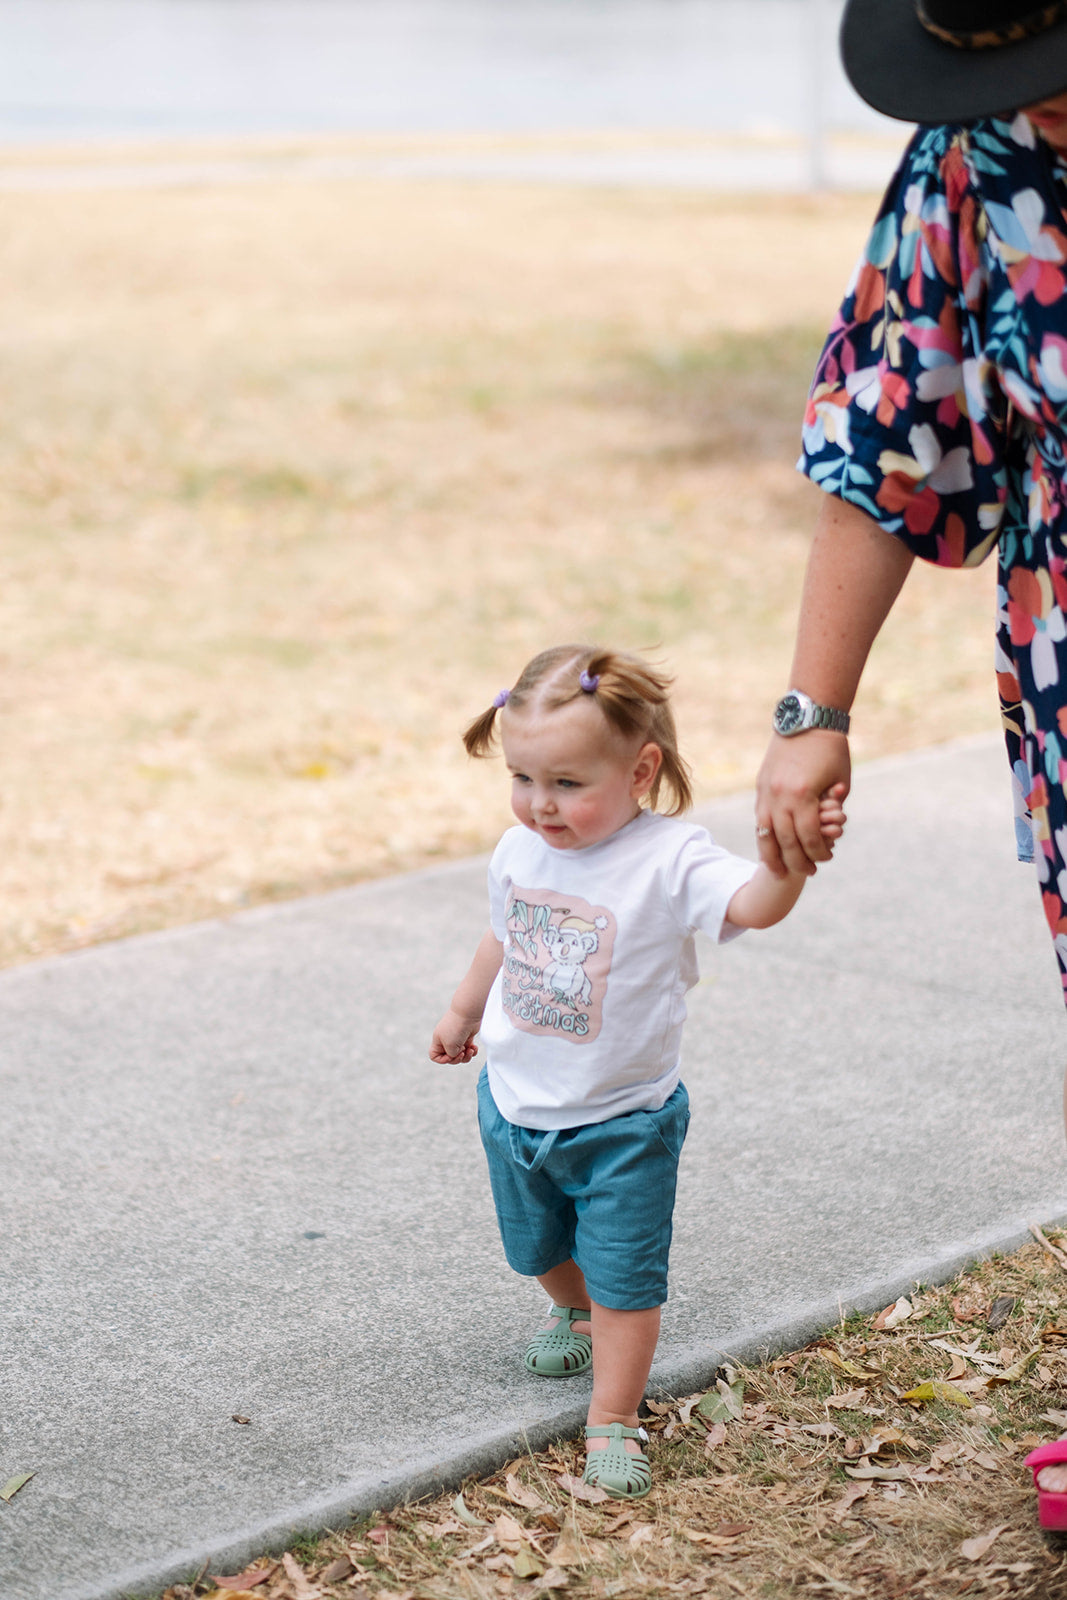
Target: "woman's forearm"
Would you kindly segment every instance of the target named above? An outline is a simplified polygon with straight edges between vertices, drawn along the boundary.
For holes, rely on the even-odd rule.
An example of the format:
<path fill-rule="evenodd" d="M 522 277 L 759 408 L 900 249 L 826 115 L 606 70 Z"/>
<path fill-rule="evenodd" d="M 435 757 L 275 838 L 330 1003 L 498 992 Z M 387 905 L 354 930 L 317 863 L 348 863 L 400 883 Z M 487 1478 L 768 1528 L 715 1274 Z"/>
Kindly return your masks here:
<path fill-rule="evenodd" d="M 802 598 L 790 687 L 808 693 L 817 703 L 847 711 L 851 707 L 870 649 L 908 574 L 913 558 L 907 547 L 855 507 L 825 495 L 811 549 Z M 839 784 L 842 796 L 848 793 L 851 777 L 848 738 L 842 733 L 815 728 L 789 738 L 773 734 L 757 782 L 757 817 L 761 860 L 773 872 L 813 873 L 816 863 L 830 859 L 831 848 L 819 829 L 818 797 Z"/>
<path fill-rule="evenodd" d="M 802 598 L 790 687 L 801 689 L 819 703 L 847 710 L 852 704 L 870 649 L 909 572 L 914 557 L 905 545 L 858 508 L 825 494 L 811 548 Z"/>

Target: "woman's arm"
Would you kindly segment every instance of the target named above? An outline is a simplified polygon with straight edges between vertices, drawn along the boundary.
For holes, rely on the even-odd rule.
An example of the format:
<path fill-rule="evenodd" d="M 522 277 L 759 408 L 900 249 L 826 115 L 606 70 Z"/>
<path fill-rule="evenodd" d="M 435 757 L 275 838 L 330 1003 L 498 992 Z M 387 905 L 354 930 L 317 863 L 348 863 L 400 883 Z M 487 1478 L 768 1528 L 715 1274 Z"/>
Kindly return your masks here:
<path fill-rule="evenodd" d="M 871 647 L 909 572 L 914 557 L 905 545 L 858 508 L 826 494 L 822 505 L 807 566 L 790 687 L 803 690 L 821 705 L 850 709 Z M 757 824 L 771 832 L 759 839 L 760 858 L 776 876 L 787 870 L 812 875 L 816 863 L 830 859 L 831 850 L 819 827 L 819 797 L 836 785 L 850 786 L 850 759 L 846 735 L 814 728 L 790 738 L 773 735 L 757 781 Z"/>

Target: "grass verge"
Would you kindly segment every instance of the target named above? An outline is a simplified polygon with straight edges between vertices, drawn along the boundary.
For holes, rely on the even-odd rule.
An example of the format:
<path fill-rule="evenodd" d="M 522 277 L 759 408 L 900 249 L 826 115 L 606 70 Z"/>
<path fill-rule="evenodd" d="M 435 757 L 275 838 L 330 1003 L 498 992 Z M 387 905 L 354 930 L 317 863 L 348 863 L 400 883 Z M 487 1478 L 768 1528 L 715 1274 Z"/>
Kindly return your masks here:
<path fill-rule="evenodd" d="M 203 1574 L 199 1582 L 168 1588 L 162 1600 L 232 1600 L 236 1593 L 270 1600 L 477 1600 L 560 1593 L 577 1600 L 705 1595 L 715 1600 L 772 1600 L 793 1595 L 885 1600 L 1019 1595 L 1051 1600 L 1067 1596 L 1067 1547 L 1040 1533 L 1024 1458 L 1030 1449 L 1067 1431 L 1067 1239 L 1051 1233 L 1045 1242 L 981 1264 L 944 1287 L 922 1287 L 875 1318 L 849 1318 L 801 1350 L 752 1367 L 726 1367 L 708 1394 L 649 1401 L 654 1488 L 647 1500 L 623 1504 L 581 1484 L 581 1447 L 572 1440 L 508 1463 L 499 1473 L 432 1500 L 387 1511 L 276 1557 L 265 1556 L 234 1577 Z"/>
<path fill-rule="evenodd" d="M 253 185 L 8 193 L 0 226 L 0 261 L 11 333 L 0 345 L 10 405 L 0 443 L 0 711 L 5 759 L 0 784 L 0 966 L 488 849 L 509 819 L 500 769 L 465 760 L 457 733 L 535 651 L 573 637 L 653 649 L 676 672 L 679 727 L 701 799 L 751 784 L 765 744 L 769 710 L 785 685 L 804 560 L 818 494 L 794 474 L 800 417 L 814 359 L 872 215 L 871 197 L 759 198 L 444 182 L 265 182 Z M 873 657 L 854 721 L 857 760 L 994 727 L 991 564 L 980 573 L 915 572 Z"/>

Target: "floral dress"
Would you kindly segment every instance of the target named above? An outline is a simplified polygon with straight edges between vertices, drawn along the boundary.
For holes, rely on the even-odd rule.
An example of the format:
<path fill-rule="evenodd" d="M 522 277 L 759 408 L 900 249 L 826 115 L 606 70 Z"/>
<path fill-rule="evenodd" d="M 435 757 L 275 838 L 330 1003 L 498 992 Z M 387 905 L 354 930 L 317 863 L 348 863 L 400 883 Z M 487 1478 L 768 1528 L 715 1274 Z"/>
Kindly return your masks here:
<path fill-rule="evenodd" d="M 975 566 L 996 548 L 999 566 L 996 672 L 1016 794 L 1019 857 L 1035 861 L 1063 981 L 1067 989 L 1067 379 L 1067 171 L 1021 113 L 1013 119 L 917 130 L 887 194 L 821 358 L 807 406 L 800 468 L 825 490 L 862 509 L 927 561 L 946 566 Z"/>

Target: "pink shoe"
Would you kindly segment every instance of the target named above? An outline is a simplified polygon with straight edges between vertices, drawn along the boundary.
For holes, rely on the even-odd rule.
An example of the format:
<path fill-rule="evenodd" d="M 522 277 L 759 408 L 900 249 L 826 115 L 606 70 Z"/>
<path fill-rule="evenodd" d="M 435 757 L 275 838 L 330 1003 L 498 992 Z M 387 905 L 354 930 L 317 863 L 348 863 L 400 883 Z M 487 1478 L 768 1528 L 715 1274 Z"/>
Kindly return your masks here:
<path fill-rule="evenodd" d="M 1047 1466 L 1055 1464 L 1067 1464 L 1067 1439 L 1061 1439 L 1042 1445 L 1027 1456 L 1024 1464 L 1032 1468 L 1038 1496 L 1039 1524 L 1041 1528 L 1048 1531 L 1067 1532 L 1067 1492 L 1052 1492 L 1041 1488 L 1037 1481 L 1039 1471 Z"/>

